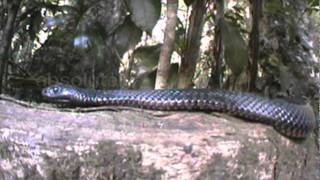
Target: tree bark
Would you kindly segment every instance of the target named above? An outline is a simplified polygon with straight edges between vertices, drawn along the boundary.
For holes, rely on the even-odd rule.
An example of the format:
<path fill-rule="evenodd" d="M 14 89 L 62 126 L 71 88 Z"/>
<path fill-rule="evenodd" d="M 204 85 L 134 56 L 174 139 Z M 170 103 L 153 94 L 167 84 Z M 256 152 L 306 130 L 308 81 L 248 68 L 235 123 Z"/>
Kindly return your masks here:
<path fill-rule="evenodd" d="M 167 87 L 168 80 L 170 68 L 170 62 L 171 56 L 173 52 L 175 43 L 175 34 L 176 34 L 175 30 L 177 22 L 177 18 L 178 0 L 167 0 L 167 17 L 166 26 L 164 34 L 164 42 L 161 49 L 158 66 L 157 71 L 156 81 L 155 85 L 155 89 L 162 89 Z"/>
<path fill-rule="evenodd" d="M 7 8 L 7 12 L 6 21 L 5 25 L 3 29 L 0 29 L 0 39 L 0 87 L 0 94 L 2 93 L 3 85 L 3 80 L 5 67 L 9 57 L 9 49 L 11 45 L 14 30 L 14 26 L 17 14 L 20 6 L 21 0 L 11 0 L 13 1 L 8 1 Z"/>
<path fill-rule="evenodd" d="M 214 40 L 212 46 L 213 47 L 212 54 L 213 59 L 211 65 L 211 76 L 209 82 L 209 87 L 212 88 L 221 88 L 222 84 L 221 80 L 223 75 L 223 73 L 221 65 L 222 65 L 223 51 L 222 37 L 220 23 L 223 20 L 224 16 L 224 0 L 218 0 L 215 5 L 217 10 L 215 22 L 216 26 L 215 29 Z"/>
<path fill-rule="evenodd" d="M 249 91 L 255 91 L 256 87 L 257 74 L 258 70 L 258 64 L 260 53 L 260 49 L 259 44 L 260 38 L 259 40 L 260 34 L 259 29 L 262 11 L 262 0 L 253 0 L 249 2 L 251 2 L 252 22 L 252 28 L 250 34 L 249 47 L 250 45 L 250 53 L 249 72 Z"/>
<path fill-rule="evenodd" d="M 0 100 L 0 179 L 141 179 L 271 179 L 320 179 L 319 170 L 318 155 L 315 136 L 313 134 L 303 141 L 297 143 L 282 136 L 271 127 L 257 123 L 251 123 L 219 113 L 209 114 L 198 112 L 170 112 L 150 111 L 138 109 L 121 109 L 114 107 L 107 109 L 74 109 L 70 112 L 65 112 L 70 109 L 43 108 L 45 106 L 31 107 L 26 107 L 4 100 Z M 7 99 L 0 95 L 2 99 Z"/>
<path fill-rule="evenodd" d="M 192 7 L 192 11 L 190 17 L 190 22 L 187 35 L 187 47 L 183 53 L 183 56 L 179 70 L 178 77 L 178 85 L 177 83 L 178 88 L 187 88 L 192 86 L 192 79 L 194 75 L 196 67 L 196 64 L 199 57 L 199 54 L 201 42 L 201 38 L 203 29 L 204 19 L 204 15 L 206 12 L 206 0 L 202 0 L 198 1 L 195 1 Z"/>

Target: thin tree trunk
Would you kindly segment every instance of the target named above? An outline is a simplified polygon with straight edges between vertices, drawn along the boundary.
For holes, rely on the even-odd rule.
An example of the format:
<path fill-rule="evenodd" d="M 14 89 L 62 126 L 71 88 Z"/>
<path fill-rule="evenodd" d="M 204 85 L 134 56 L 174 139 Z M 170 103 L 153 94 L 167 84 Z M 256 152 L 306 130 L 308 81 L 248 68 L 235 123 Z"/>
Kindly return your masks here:
<path fill-rule="evenodd" d="M 251 4 L 252 20 L 252 27 L 250 35 L 250 39 L 249 43 L 250 47 L 250 53 L 249 72 L 249 91 L 254 91 L 256 88 L 256 83 L 258 67 L 259 53 L 259 27 L 259 23 L 261 18 L 262 8 L 262 0 L 250 0 Z"/>
<path fill-rule="evenodd" d="M 187 40 L 187 48 L 185 49 L 179 70 L 178 77 L 178 85 L 176 85 L 180 88 L 187 88 L 191 86 L 192 86 L 192 79 L 194 75 L 196 67 L 196 64 L 199 57 L 200 45 L 201 41 L 201 37 L 203 29 L 204 15 L 206 12 L 206 0 L 198 0 L 193 4 L 192 11 L 190 17 L 190 24 L 188 29 Z"/>
<path fill-rule="evenodd" d="M 218 0 L 216 3 L 216 10 L 217 10 L 215 22 L 216 22 L 215 32 L 214 39 L 212 47 L 213 47 L 213 58 L 211 70 L 211 76 L 209 82 L 209 87 L 212 88 L 221 88 L 222 86 L 221 80 L 223 75 L 222 72 L 221 68 L 223 53 L 223 49 L 221 31 L 221 27 L 220 29 L 221 23 L 218 23 L 223 20 L 224 16 L 224 0 Z"/>
<path fill-rule="evenodd" d="M 164 34 L 164 41 L 163 45 L 161 49 L 158 66 L 156 79 L 155 88 L 156 89 L 162 89 L 167 87 L 168 77 L 169 77 L 170 65 L 170 61 L 172 53 L 174 49 L 175 39 L 175 30 L 177 22 L 177 18 L 178 0 L 167 0 L 167 17 L 166 26 Z"/>
<path fill-rule="evenodd" d="M 8 9 L 7 10 L 7 16 L 5 25 L 3 29 L 1 31 L 3 32 L 0 32 L 1 36 L 0 37 L 0 69 L 0 94 L 2 93 L 3 85 L 2 81 L 3 83 L 4 72 L 7 61 L 9 57 L 9 50 L 12 40 L 14 29 L 15 20 L 20 6 L 21 0 L 12 0 L 11 2 L 9 1 L 7 5 Z"/>

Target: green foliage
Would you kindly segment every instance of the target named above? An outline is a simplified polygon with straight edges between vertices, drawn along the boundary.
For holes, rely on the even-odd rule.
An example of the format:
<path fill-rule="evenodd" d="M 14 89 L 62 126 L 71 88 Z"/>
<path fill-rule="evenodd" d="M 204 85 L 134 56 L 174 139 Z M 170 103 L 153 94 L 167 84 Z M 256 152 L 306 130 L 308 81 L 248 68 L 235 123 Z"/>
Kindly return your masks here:
<path fill-rule="evenodd" d="M 184 3 L 188 6 L 192 5 L 196 0 L 184 0 Z"/>
<path fill-rule="evenodd" d="M 40 40 L 39 35 L 40 31 L 44 28 L 43 23 L 46 19 L 44 15 L 48 12 L 57 12 L 59 9 L 55 1 L 45 1 L 45 2 L 37 0 L 32 0 L 28 1 L 22 1 L 21 6 L 20 5 L 22 11 L 18 13 L 15 31 L 14 33 L 13 48 L 12 55 L 13 53 L 12 60 L 15 61 L 21 61 L 30 60 L 32 54 Z M 8 7 L 3 7 L 6 8 Z"/>
<path fill-rule="evenodd" d="M 121 57 L 128 49 L 133 48 L 134 48 L 139 41 L 140 43 L 140 41 L 142 34 L 142 30 L 135 26 L 135 25 L 131 20 L 130 18 L 127 18 L 123 24 L 118 28 L 116 30 L 113 36 L 113 43 L 112 43 L 115 47 L 115 49 Z"/>
<path fill-rule="evenodd" d="M 187 47 L 186 36 L 186 30 L 181 20 L 179 19 L 181 18 L 178 18 L 176 30 L 175 48 L 175 50 L 181 57 L 183 53 Z"/>
<path fill-rule="evenodd" d="M 136 61 L 136 72 L 135 79 L 132 85 L 133 88 L 138 89 L 153 89 L 155 82 L 156 74 L 156 70 L 158 63 L 159 58 L 162 44 L 157 44 L 155 45 L 147 46 L 143 46 L 138 48 L 133 52 L 133 56 Z"/>
<path fill-rule="evenodd" d="M 29 30 L 28 30 L 29 32 L 29 36 L 32 38 L 30 39 L 35 39 L 37 34 L 40 30 L 41 27 L 40 26 L 43 20 L 43 18 L 40 11 L 35 11 L 30 17 L 30 23 L 29 21 L 30 26 Z"/>
<path fill-rule="evenodd" d="M 157 45 L 146 46 L 140 47 L 135 50 L 133 54 L 133 55 L 137 62 L 136 63 L 136 69 L 137 69 L 135 81 L 132 86 L 133 88 L 138 89 L 153 89 L 154 87 L 156 76 L 158 61 L 160 54 L 162 44 L 155 44 Z M 176 84 L 179 65 L 176 63 L 172 63 L 170 67 L 169 74 L 168 84 L 168 88 L 174 88 Z"/>
<path fill-rule="evenodd" d="M 144 73 L 137 76 L 135 81 L 132 86 L 133 88 L 138 89 L 152 89 L 154 88 L 157 71 L 157 69 L 153 69 L 153 70 Z M 172 63 L 170 67 L 169 74 L 168 84 L 168 88 L 176 88 L 177 77 L 179 66 L 179 64 L 177 63 Z"/>
<path fill-rule="evenodd" d="M 228 21 L 222 20 L 219 25 L 221 26 L 222 39 L 224 46 L 224 51 L 225 59 L 227 66 L 231 69 L 232 73 L 236 76 L 240 75 L 246 66 L 248 62 L 249 57 L 248 52 L 248 48 L 246 43 L 241 35 L 240 30 L 237 26 L 232 23 Z"/>
<path fill-rule="evenodd" d="M 119 60 L 127 50 L 134 47 L 140 41 L 143 31 L 150 33 L 159 18 L 161 9 L 161 0 L 128 1 L 124 0 L 73 0 L 69 1 L 51 0 L 31 0 L 29 1 L 23 1 L 19 14 L 16 31 L 14 36 L 12 56 L 16 61 L 26 63 L 23 67 L 25 72 L 31 72 L 31 75 L 42 76 L 50 74 L 56 77 L 73 77 L 82 75 L 89 79 L 100 81 L 105 81 L 105 79 L 98 79 L 99 77 L 111 79 L 119 76 Z"/>
<path fill-rule="evenodd" d="M 123 1 L 112 1 L 98 0 L 100 1 L 95 1 L 87 7 L 83 8 L 87 10 L 83 12 L 79 12 L 79 17 L 80 23 L 78 29 L 87 31 L 95 27 L 96 26 L 101 27 L 105 32 L 103 34 L 108 35 L 114 32 L 124 21 L 126 17 L 126 10 L 125 12 L 126 7 Z"/>
<path fill-rule="evenodd" d="M 138 68 L 140 69 L 139 72 L 148 72 L 154 69 L 158 64 L 158 62 L 160 54 L 162 44 L 155 44 L 157 45 L 139 47 L 139 48 L 136 49 L 133 54 L 134 57 L 137 61 Z"/>
<path fill-rule="evenodd" d="M 235 5 L 230 9 L 228 9 L 225 13 L 225 19 L 226 19 L 239 27 L 240 31 L 244 37 L 245 36 L 249 33 L 249 30 L 247 28 L 247 21 L 245 16 L 246 10 L 246 6 L 243 4 L 239 3 Z"/>
<path fill-rule="evenodd" d="M 131 18 L 134 23 L 140 28 L 150 34 L 151 34 L 153 28 L 157 22 L 160 16 L 161 10 L 161 0 L 127 0 L 129 5 L 129 7 L 131 14 Z"/>
<path fill-rule="evenodd" d="M 261 62 L 260 64 L 263 70 L 264 78 L 268 77 L 265 83 L 267 87 L 276 85 L 278 86 L 277 91 L 286 93 L 290 96 L 311 96 L 316 92 L 311 88 L 316 84 L 313 80 L 311 72 L 317 72 L 317 52 L 319 48 L 316 38 L 314 38 L 318 33 L 316 29 L 316 25 L 308 15 L 308 11 L 313 4 L 313 1 L 309 1 L 309 5 L 304 1 L 287 0 L 285 4 L 274 0 L 265 2 L 265 9 L 264 14 L 267 25 L 264 26 L 263 41 L 263 46 L 261 46 Z"/>
<path fill-rule="evenodd" d="M 319 0 L 308 0 L 308 3 L 310 7 L 319 7 L 320 5 L 320 4 Z M 319 9 L 318 8 L 318 10 L 319 10 Z"/>
<path fill-rule="evenodd" d="M 310 15 L 313 19 L 315 28 L 318 29 L 318 34 L 320 34 L 320 1 L 318 0 L 309 0 L 308 6 L 309 11 L 308 11 Z M 320 45 L 320 40 L 318 37 L 318 45 Z M 319 54 L 320 56 L 320 52 L 318 52 Z"/>
<path fill-rule="evenodd" d="M 278 2 L 280 1 L 275 0 L 271 0 L 265 3 L 265 10 L 272 13 L 276 13 L 278 12 L 280 13 L 284 11 L 285 10 L 283 6 L 280 6 L 282 5 Z"/>

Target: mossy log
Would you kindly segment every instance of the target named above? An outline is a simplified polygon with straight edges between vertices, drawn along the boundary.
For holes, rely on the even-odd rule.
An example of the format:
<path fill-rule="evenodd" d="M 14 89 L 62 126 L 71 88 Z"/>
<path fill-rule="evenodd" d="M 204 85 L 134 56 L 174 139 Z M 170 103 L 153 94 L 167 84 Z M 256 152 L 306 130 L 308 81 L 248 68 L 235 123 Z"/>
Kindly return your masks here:
<path fill-rule="evenodd" d="M 170 112 L 150 111 L 139 109 L 120 109 L 116 107 L 107 109 L 93 109 L 89 110 L 75 109 L 43 108 L 43 105 L 28 107 L 6 100 L 0 100 L 0 179 L 158 179 L 289 179 L 320 179 L 319 160 L 316 138 L 314 134 L 303 141 L 298 142 L 290 140 L 282 136 L 271 127 L 257 123 L 250 123 L 224 114 L 195 112 Z"/>

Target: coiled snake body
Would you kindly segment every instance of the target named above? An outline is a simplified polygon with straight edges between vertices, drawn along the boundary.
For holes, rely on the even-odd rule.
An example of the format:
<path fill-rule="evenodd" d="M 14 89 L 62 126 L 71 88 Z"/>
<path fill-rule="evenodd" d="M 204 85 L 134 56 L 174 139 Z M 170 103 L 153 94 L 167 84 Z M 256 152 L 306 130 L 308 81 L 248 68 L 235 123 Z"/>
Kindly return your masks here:
<path fill-rule="evenodd" d="M 131 106 L 157 110 L 190 110 L 226 112 L 234 116 L 241 117 L 251 121 L 260 122 L 273 126 L 279 132 L 287 137 L 296 138 L 305 138 L 315 128 L 315 116 L 312 108 L 308 105 L 302 105 L 290 103 L 283 100 L 277 99 L 273 100 L 265 98 L 249 93 L 220 90 L 196 89 L 189 89 L 143 90 L 108 90 L 104 91 L 100 90 L 83 89 L 67 85 L 57 84 L 43 89 L 42 93 L 43 97 L 52 102 L 59 102 L 68 103 L 77 106 L 91 106 L 114 105 Z"/>

